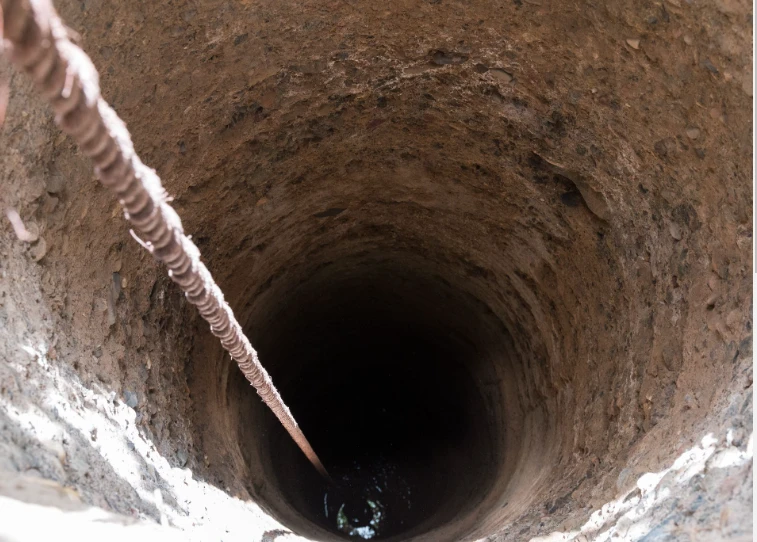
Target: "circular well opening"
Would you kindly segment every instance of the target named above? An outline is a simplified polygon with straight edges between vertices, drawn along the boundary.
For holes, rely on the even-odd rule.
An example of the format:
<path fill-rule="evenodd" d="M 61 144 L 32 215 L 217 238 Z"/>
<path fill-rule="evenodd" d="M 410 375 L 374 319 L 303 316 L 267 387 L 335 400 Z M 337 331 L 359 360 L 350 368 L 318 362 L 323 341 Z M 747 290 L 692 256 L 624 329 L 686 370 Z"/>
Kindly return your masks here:
<path fill-rule="evenodd" d="M 271 436 L 266 455 L 285 501 L 305 520 L 335 535 L 369 539 L 403 538 L 422 534 L 471 510 L 490 489 L 497 466 L 497 442 L 476 377 L 476 369 L 488 354 L 468 336 L 481 317 L 443 281 L 409 275 L 407 269 L 394 269 L 373 263 L 331 280 L 328 274 L 310 281 L 288 297 L 280 312 L 259 334 L 261 351 L 279 389 L 336 483 L 332 485 L 321 480 L 271 415 L 266 417 L 266 427 Z"/>

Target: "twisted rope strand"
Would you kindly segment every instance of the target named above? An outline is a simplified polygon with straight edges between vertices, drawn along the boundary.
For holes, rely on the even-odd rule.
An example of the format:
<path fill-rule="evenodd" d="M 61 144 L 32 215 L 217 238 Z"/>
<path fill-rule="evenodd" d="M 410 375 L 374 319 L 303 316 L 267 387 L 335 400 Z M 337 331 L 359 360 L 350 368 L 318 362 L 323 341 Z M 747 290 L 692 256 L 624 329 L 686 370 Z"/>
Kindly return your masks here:
<path fill-rule="evenodd" d="M 74 139 L 85 155 L 93 161 L 99 181 L 118 196 L 126 217 L 136 228 L 155 258 L 167 266 L 169 276 L 184 292 L 210 326 L 211 331 L 238 364 L 243 373 L 316 469 L 328 479 L 328 474 L 279 394 L 209 271 L 201 261 L 199 249 L 184 233 L 180 218 L 167 201 L 167 195 L 156 172 L 143 164 L 134 151 L 130 135 L 124 123 L 100 95 L 98 72 L 85 52 L 69 40 L 67 30 L 49 0 L 1 0 L 4 37 L 10 47 L 5 51 L 16 66 L 30 75 L 42 95 L 50 102 L 55 113 L 55 120 L 62 130 Z"/>

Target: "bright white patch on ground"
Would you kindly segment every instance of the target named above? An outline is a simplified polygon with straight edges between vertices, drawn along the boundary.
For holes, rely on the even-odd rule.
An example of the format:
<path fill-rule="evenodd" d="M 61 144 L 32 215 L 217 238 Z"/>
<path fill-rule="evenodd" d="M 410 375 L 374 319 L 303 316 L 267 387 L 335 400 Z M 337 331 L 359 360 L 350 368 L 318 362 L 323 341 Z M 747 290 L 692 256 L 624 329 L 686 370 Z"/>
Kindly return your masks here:
<path fill-rule="evenodd" d="M 141 436 L 135 423 L 136 413 L 112 393 L 104 389 L 86 387 L 76 378 L 62 375 L 59 364 L 50 362 L 46 357 L 47 347 L 41 344 L 36 347 L 29 345 L 21 346 L 19 356 L 31 356 L 40 369 L 29 378 L 25 377 L 27 385 L 35 387 L 43 397 L 41 406 L 57 413 L 61 421 L 53 419 L 40 408 L 32 404 L 23 409 L 0 396 L 0 408 L 44 448 L 58 452 L 69 464 L 82 459 L 65 456 L 62 444 L 69 436 L 71 428 L 89 440 L 93 432 L 97 435 L 92 445 L 118 476 L 132 486 L 141 499 L 153 504 L 160 513 L 161 524 L 174 526 L 183 531 L 180 539 L 203 541 L 215 540 L 234 541 L 266 540 L 266 532 L 277 531 L 276 541 L 304 540 L 291 534 L 280 534 L 288 531 L 254 504 L 232 497 L 215 487 L 195 479 L 190 469 L 172 467 L 151 442 Z M 21 526 L 30 521 L 28 514 L 39 514 L 39 518 L 50 516 L 61 526 L 70 521 L 85 524 L 102 522 L 97 514 L 114 515 L 92 509 L 77 516 L 55 512 L 48 508 L 41 513 L 35 505 L 16 503 L 17 513 L 8 515 L 11 499 L 3 498 L 3 518 L 0 528 L 0 539 L 15 540 L 14 525 Z M 149 489 L 144 480 L 145 465 L 161 478 L 161 488 Z M 9 366 L 20 376 L 26 374 L 23 363 L 9 362 Z M 95 524 L 93 533 L 100 532 Z"/>
<path fill-rule="evenodd" d="M 711 434 L 706 435 L 699 444 L 680 455 L 669 468 L 653 473 L 646 473 L 637 479 L 636 488 L 629 490 L 617 499 L 607 503 L 593 513 L 585 524 L 578 530 L 566 532 L 554 532 L 549 535 L 531 538 L 530 542 L 627 542 L 639 540 L 650 532 L 657 524 L 659 519 L 653 517 L 653 512 L 676 492 L 668 485 L 662 486 L 661 482 L 668 474 L 673 473 L 674 484 L 682 486 L 697 475 L 703 474 L 707 476 L 712 469 L 723 469 L 743 466 L 753 460 L 753 433 L 749 436 L 747 445 L 744 450 L 740 450 L 731 445 L 731 430 L 721 448 L 718 447 L 718 440 Z"/>

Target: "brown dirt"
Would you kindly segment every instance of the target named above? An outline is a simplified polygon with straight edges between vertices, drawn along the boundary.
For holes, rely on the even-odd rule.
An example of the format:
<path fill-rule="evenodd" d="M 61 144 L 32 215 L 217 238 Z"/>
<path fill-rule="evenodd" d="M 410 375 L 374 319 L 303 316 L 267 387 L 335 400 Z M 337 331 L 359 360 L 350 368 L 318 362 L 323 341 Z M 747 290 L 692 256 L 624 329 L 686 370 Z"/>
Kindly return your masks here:
<path fill-rule="evenodd" d="M 60 3 L 58 8 L 100 70 L 103 94 L 129 125 L 140 157 L 159 172 L 186 226 L 307 434 L 329 455 L 350 443 L 318 420 L 329 380 L 316 376 L 334 360 L 340 372 L 370 340 L 406 349 L 403 329 L 449 354 L 449 361 L 421 355 L 416 376 L 398 361 L 398 382 L 413 377 L 421 398 L 427 378 L 450 393 L 449 413 L 459 413 L 469 433 L 442 441 L 427 468 L 450 481 L 440 490 L 421 477 L 436 508 L 398 538 L 524 540 L 556 531 L 577 532 L 601 505 L 631 495 L 641 474 L 665 470 L 711 432 L 717 440 L 710 457 L 732 449 L 745 454 L 752 432 L 752 193 L 752 14 L 748 3 L 722 0 L 707 5 L 682 1 L 626 3 L 398 1 L 379 3 L 266 2 Z M 165 274 L 131 238 L 117 205 L 95 180 L 88 163 L 56 130 L 47 109 L 23 78 L 3 66 L 0 75 L 11 78 L 11 100 L 0 138 L 0 205 L 16 208 L 27 225 L 36 223 L 42 242 L 21 243 L 3 217 L 0 242 L 0 467 L 52 479 L 77 491 L 88 504 L 180 526 L 221 521 L 184 501 L 206 499 L 219 507 L 241 498 L 261 537 L 283 526 L 307 537 L 330 537 L 301 500 L 314 487 L 268 413 Z M 653 505 L 650 528 L 632 540 L 739 539 L 751 531 L 751 465 L 741 463 L 667 484 L 673 497 L 662 503 L 642 491 L 638 506 Z M 200 488 L 189 498 L 177 476 L 188 467 Z M 447 365 L 464 368 L 476 391 L 468 392 L 456 375 Z"/>

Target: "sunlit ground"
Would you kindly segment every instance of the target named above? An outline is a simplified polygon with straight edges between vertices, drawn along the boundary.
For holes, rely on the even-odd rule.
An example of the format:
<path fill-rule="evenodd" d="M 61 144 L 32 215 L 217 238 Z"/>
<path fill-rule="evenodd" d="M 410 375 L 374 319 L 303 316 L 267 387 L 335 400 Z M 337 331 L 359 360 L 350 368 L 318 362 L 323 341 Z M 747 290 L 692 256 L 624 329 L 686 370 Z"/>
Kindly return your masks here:
<path fill-rule="evenodd" d="M 20 401 L 0 395 L 0 409 L 42 447 L 58 455 L 64 454 L 62 443 L 70 439 L 72 431 L 79 432 L 121 479 L 133 487 L 141 500 L 154 506 L 159 513 L 160 523 L 180 528 L 193 540 L 260 540 L 264 533 L 274 531 L 285 533 L 286 529 L 266 515 L 257 505 L 230 496 L 213 486 L 195 479 L 190 468 L 173 468 L 151 442 L 141 436 L 135 424 L 136 412 L 114 396 L 115 392 L 96 386 L 87 389 L 77 378 L 62 374 L 59 362 L 47 359 L 47 344 L 21 345 L 18 360 L 8 360 L 7 366 L 21 378 L 25 389 L 34 389 L 42 400 L 40 405 L 25 400 L 25 407 L 18 406 Z M 145 465 L 153 469 L 157 478 L 162 479 L 158 489 L 144 479 Z M 27 365 L 29 358 L 36 367 L 31 371 Z M 65 460 L 70 463 L 77 461 L 77 457 L 69 457 Z"/>
<path fill-rule="evenodd" d="M 530 542 L 577 542 L 636 541 L 641 540 L 664 522 L 656 512 L 664 510 L 664 504 L 679 497 L 685 490 L 680 489 L 698 476 L 713 476 L 717 470 L 743 466 L 753 460 L 753 433 L 749 436 L 746 450 L 740 450 L 732 445 L 733 431 L 729 429 L 725 441 L 720 443 L 712 434 L 707 434 L 698 445 L 684 452 L 667 468 L 661 471 L 646 473 L 636 481 L 636 487 L 592 513 L 588 521 L 577 530 L 568 532 L 555 532 L 546 536 L 534 538 Z M 714 542 L 717 535 L 687 533 L 680 529 L 681 539 Z M 732 540 L 743 540 L 736 535 Z M 743 541 L 752 540 L 751 535 Z"/>

